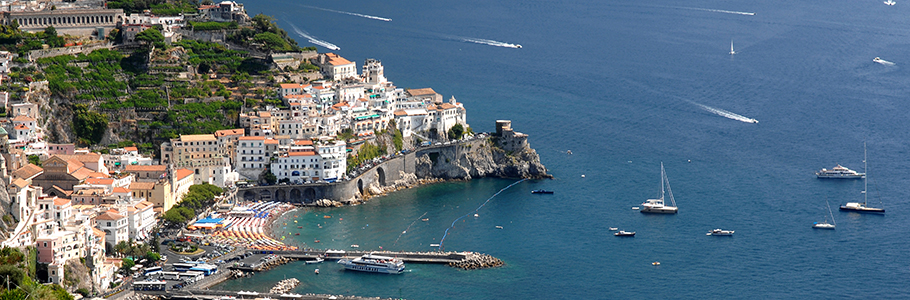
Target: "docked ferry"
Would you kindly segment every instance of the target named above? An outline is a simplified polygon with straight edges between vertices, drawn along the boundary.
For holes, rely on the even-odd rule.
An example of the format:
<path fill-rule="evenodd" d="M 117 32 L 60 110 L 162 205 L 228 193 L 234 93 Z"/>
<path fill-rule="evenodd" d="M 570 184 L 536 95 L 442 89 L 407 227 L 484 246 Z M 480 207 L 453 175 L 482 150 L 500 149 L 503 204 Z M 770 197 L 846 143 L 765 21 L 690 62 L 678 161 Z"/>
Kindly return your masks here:
<path fill-rule="evenodd" d="M 357 271 L 393 274 L 400 274 L 405 270 L 405 266 L 402 260 L 390 257 L 374 255 L 372 253 L 361 256 L 363 257 L 352 259 L 342 259 L 337 262 L 343 265 L 345 269 Z"/>
<path fill-rule="evenodd" d="M 824 168 L 816 173 L 818 178 L 833 179 L 860 179 L 865 177 L 865 173 L 859 173 L 838 164 L 837 166 L 830 170 L 824 169 Z"/>

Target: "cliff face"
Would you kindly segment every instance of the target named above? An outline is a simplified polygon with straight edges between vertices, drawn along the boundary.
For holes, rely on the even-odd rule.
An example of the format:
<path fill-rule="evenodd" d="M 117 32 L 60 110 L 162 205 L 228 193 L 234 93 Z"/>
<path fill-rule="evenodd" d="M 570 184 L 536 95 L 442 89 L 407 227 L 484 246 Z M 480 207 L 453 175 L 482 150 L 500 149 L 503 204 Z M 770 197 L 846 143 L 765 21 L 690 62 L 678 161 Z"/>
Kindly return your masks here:
<path fill-rule="evenodd" d="M 526 142 L 521 147 L 517 147 L 512 151 L 507 151 L 510 147 L 503 144 L 510 143 L 514 146 L 515 140 L 502 137 L 487 137 L 489 138 L 478 139 L 455 146 L 439 148 L 437 150 L 427 151 L 418 156 L 416 163 L 416 174 L 418 178 L 465 179 L 484 177 L 517 178 L 527 178 L 531 179 L 552 178 L 552 176 L 546 173 L 546 168 L 541 163 L 538 155 L 535 150 L 529 147 Z"/>

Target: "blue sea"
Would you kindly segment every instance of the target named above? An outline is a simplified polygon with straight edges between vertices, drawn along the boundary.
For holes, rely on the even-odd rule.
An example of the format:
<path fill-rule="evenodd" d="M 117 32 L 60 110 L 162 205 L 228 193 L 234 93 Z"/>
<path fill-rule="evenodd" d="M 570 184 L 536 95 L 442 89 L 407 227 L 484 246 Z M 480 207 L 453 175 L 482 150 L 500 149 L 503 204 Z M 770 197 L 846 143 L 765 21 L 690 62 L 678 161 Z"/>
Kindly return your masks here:
<path fill-rule="evenodd" d="M 432 88 L 446 99 L 454 96 L 468 108 L 468 122 L 475 131 L 492 131 L 496 119 L 510 119 L 516 131 L 525 132 L 555 180 L 524 181 L 493 198 L 473 216 L 474 210 L 515 179 L 490 179 L 445 183 L 397 192 L 359 206 L 295 211 L 280 219 L 276 231 L 287 231 L 288 241 L 310 247 L 348 249 L 431 250 L 456 218 L 470 214 L 451 229 L 443 244 L 447 250 L 484 252 L 506 261 L 503 268 L 467 271 L 440 265 L 408 264 L 409 273 L 395 276 L 346 272 L 338 264 L 305 265 L 294 262 L 249 279 L 230 281 L 215 288 L 264 291 L 281 278 L 296 277 L 302 281 L 296 292 L 421 299 L 619 299 L 718 298 L 877 299 L 910 297 L 910 200 L 910 54 L 910 3 L 886 6 L 880 1 L 744 1 L 740 0 L 648 1 L 442 1 L 434 0 L 374 1 L 354 0 L 324 1 L 244 0 L 247 12 L 269 14 L 303 46 L 313 45 L 299 32 L 342 48 L 335 52 L 360 66 L 368 57 L 381 60 L 387 77 L 401 88 Z M 837 206 L 862 200 L 863 180 L 837 181 L 815 179 L 814 171 L 839 164 L 862 172 L 865 142 L 868 154 L 868 198 L 871 206 L 887 208 L 886 216 L 839 212 Z M 680 211 L 678 215 L 644 215 L 630 208 L 659 195 L 662 162 Z M 812 230 L 812 223 L 826 219 L 826 200 L 832 205 L 836 231 Z M 634 238 L 614 238 L 609 227 L 638 232 Z M 705 236 L 713 228 L 736 230 L 733 237 Z M 554 195 L 530 195 L 530 189 L 555 190 Z M 521 49 L 496 46 L 520 43 Z M 729 55 L 731 39 L 738 54 Z M 894 63 L 874 63 L 874 56 Z"/>

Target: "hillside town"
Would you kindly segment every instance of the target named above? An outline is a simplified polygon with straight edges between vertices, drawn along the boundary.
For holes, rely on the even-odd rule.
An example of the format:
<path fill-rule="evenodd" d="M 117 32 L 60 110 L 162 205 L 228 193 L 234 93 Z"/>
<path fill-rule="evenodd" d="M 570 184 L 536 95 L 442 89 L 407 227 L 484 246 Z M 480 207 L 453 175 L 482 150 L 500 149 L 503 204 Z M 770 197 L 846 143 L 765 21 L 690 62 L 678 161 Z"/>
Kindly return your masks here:
<path fill-rule="evenodd" d="M 0 97 L 6 116 L 0 123 L 0 175 L 7 190 L 10 206 L 4 219 L 10 228 L 3 237 L 2 246 L 26 250 L 32 247 L 37 253 L 37 263 L 47 272 L 39 272 L 38 281 L 64 285 L 66 263 L 80 260 L 88 268 L 92 283 L 99 293 L 113 287 L 122 280 L 123 257 L 114 249 L 124 242 L 134 244 L 150 243 L 158 234 L 163 215 L 181 202 L 193 186 L 209 184 L 229 192 L 242 184 L 320 184 L 351 180 L 351 171 L 348 158 L 356 155 L 359 146 L 390 130 L 411 142 L 395 147 L 398 152 L 426 143 L 459 139 L 468 128 L 465 106 L 452 97 L 448 100 L 431 88 L 407 89 L 397 87 L 385 77 L 382 62 L 368 58 L 361 66 L 336 54 L 304 51 L 291 53 L 270 53 L 272 68 L 279 71 L 288 66 L 312 65 L 318 68 L 315 73 L 303 77 L 288 73 L 276 75 L 286 79 L 271 86 L 277 104 L 244 107 L 237 117 L 239 127 L 202 134 L 181 134 L 153 146 L 153 151 L 141 151 L 136 145 L 110 148 L 74 143 L 61 143 L 54 140 L 53 128 L 47 127 L 46 104 L 30 96 L 48 86 L 48 81 L 30 81 L 24 97 L 12 97 L 11 92 L 0 92 Z M 17 27 L 26 32 L 46 32 L 49 25 L 76 42 L 59 48 L 47 47 L 29 52 L 29 58 L 13 51 L 0 52 L 0 72 L 7 81 L 12 64 L 29 65 L 41 57 L 85 53 L 97 48 L 112 48 L 107 36 L 113 31 L 120 31 L 123 43 L 113 47 L 130 47 L 145 43 L 136 36 L 149 29 L 160 30 L 166 44 L 183 39 L 188 21 L 250 23 L 242 4 L 230 1 L 200 5 L 196 12 L 169 16 L 157 16 L 149 12 L 125 13 L 123 9 L 111 9 L 102 1 L 67 2 L 11 1 L 0 12 L 0 24 Z"/>

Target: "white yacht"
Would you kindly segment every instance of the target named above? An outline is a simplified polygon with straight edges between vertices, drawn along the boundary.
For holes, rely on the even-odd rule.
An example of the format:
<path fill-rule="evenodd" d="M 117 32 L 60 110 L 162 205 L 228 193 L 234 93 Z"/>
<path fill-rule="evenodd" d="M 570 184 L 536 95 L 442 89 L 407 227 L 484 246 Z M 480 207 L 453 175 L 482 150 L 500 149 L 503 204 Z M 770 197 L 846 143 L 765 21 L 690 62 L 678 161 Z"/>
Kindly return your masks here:
<path fill-rule="evenodd" d="M 840 206 L 840 210 L 846 211 L 850 211 L 862 213 L 885 214 L 885 208 L 876 208 L 867 206 L 867 181 L 866 176 L 863 176 L 864 180 L 864 190 L 861 192 L 864 196 L 864 202 L 861 203 L 857 202 L 849 202 L 844 205 Z M 866 162 L 866 157 L 865 142 L 864 144 L 864 171 L 867 167 Z"/>
<path fill-rule="evenodd" d="M 636 233 L 637 232 L 632 232 L 622 231 L 622 230 L 615 233 L 614 234 L 615 236 L 626 237 L 624 236 L 633 237 Z"/>
<path fill-rule="evenodd" d="M 352 259 L 342 259 L 337 262 L 343 265 L 345 269 L 357 271 L 393 274 L 400 274 L 405 270 L 405 266 L 402 260 L 395 258 L 375 255 L 371 253 L 361 256 L 363 257 Z"/>
<path fill-rule="evenodd" d="M 855 171 L 842 166 L 838 164 L 837 166 L 830 170 L 824 168 L 817 172 L 816 171 L 817 178 L 830 179 L 859 179 L 865 177 L 865 173 L 859 173 Z"/>
<path fill-rule="evenodd" d="M 735 231 L 731 230 L 714 229 L 706 234 L 706 235 L 713 236 L 731 236 L 733 235 Z"/>
<path fill-rule="evenodd" d="M 660 198 L 656 199 L 647 199 L 646 202 L 641 204 L 640 213 L 653 213 L 674 214 L 678 212 L 674 198 L 662 163 L 661 164 L 661 185 Z M 665 199 L 665 190 L 667 195 L 669 195 L 671 205 L 666 205 L 664 201 Z"/>

